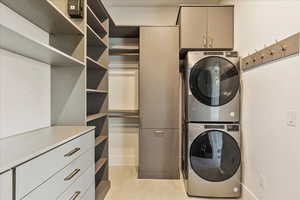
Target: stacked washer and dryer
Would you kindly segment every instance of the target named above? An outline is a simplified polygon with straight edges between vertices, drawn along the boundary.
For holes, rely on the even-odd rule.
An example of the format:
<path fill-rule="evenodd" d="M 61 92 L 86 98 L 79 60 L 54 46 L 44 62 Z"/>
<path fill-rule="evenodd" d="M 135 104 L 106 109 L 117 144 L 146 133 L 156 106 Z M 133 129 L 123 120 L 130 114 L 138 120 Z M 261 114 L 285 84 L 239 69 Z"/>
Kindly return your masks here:
<path fill-rule="evenodd" d="M 225 198 L 238 198 L 241 194 L 241 189 L 240 185 L 241 179 L 241 160 L 239 115 L 240 117 L 240 89 L 239 60 L 238 53 L 233 51 L 219 51 L 215 52 L 209 51 L 202 51 L 200 52 L 192 51 L 187 53 L 185 60 L 184 79 L 185 89 L 184 96 L 185 112 L 184 127 L 182 142 L 183 146 L 182 165 L 184 179 L 187 193 L 191 196 Z"/>

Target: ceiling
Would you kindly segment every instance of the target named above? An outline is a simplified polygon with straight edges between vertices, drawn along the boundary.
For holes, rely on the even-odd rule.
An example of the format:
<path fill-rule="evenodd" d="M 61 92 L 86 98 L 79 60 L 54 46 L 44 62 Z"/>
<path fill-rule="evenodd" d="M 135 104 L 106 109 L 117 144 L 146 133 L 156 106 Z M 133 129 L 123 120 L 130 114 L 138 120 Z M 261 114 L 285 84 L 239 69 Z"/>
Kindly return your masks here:
<path fill-rule="evenodd" d="M 104 1 L 106 5 L 111 6 L 131 6 L 129 7 L 136 6 L 177 6 L 181 4 L 214 4 L 218 3 L 223 0 L 102 0 Z"/>

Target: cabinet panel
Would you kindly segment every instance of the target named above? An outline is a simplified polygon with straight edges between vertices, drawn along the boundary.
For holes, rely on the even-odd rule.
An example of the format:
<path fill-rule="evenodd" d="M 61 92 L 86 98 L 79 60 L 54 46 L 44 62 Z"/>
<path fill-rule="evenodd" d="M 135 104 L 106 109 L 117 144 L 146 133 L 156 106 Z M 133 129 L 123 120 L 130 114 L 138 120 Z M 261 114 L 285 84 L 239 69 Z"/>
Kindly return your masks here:
<path fill-rule="evenodd" d="M 81 155 L 89 149 L 93 147 L 95 143 L 94 138 L 94 130 L 88 133 L 67 143 L 44 154 L 30 161 L 23 164 L 16 168 L 16 199 L 20 199 L 51 177 L 56 173 Z"/>
<path fill-rule="evenodd" d="M 179 31 L 178 27 L 141 27 L 140 32 L 140 88 L 139 92 L 140 98 L 140 106 L 141 128 L 178 128 L 179 119 L 178 115 L 179 109 Z"/>
<path fill-rule="evenodd" d="M 139 178 L 158 178 L 175 179 L 179 177 L 179 165 L 178 134 L 178 129 L 141 129 L 139 141 L 139 174 Z"/>
<path fill-rule="evenodd" d="M 12 194 L 13 196 L 13 190 L 12 175 L 12 171 L 9 171 L 2 174 L 0 174 L 0 199 L 7 200 L 11 200 L 13 199 Z"/>
<path fill-rule="evenodd" d="M 227 49 L 231 49 L 233 48 L 234 34 L 234 11 L 233 7 L 209 7 L 208 10 L 208 42 L 208 48 Z"/>
<path fill-rule="evenodd" d="M 39 200 L 41 199 L 46 200 L 50 200 L 57 199 L 59 196 L 61 194 L 77 180 L 81 176 L 82 176 L 89 167 L 94 166 L 94 158 L 95 154 L 94 152 L 94 148 L 91 148 L 90 150 L 82 155 L 52 177 L 32 192 L 25 196 L 26 197 L 22 200 Z M 48 194 L 45 196 L 46 192 Z"/>
<path fill-rule="evenodd" d="M 207 44 L 206 38 L 207 36 L 207 7 L 182 7 L 181 10 L 181 16 L 180 20 L 181 30 L 180 44 L 181 48 L 206 48 Z"/>

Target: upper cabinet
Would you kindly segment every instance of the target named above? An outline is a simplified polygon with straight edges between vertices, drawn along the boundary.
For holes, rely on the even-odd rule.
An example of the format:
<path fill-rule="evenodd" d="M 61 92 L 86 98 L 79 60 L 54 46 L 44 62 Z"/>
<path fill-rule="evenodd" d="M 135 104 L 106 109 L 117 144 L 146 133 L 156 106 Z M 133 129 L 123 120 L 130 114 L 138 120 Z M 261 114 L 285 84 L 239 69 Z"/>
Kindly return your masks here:
<path fill-rule="evenodd" d="M 223 7 L 181 7 L 180 15 L 178 21 L 181 27 L 180 38 L 180 44 L 181 50 L 194 49 L 233 49 L 234 45 L 234 8 L 231 6 L 225 6 Z"/>

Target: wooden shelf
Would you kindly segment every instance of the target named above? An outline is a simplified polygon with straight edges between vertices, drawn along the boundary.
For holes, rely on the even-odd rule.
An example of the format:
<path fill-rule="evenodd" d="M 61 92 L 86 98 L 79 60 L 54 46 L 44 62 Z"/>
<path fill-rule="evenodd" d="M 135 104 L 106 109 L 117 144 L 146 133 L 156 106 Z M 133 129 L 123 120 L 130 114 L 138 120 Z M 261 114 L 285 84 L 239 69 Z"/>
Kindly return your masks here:
<path fill-rule="evenodd" d="M 92 93 L 103 94 L 107 94 L 108 92 L 104 90 L 100 90 L 90 89 L 85 90 L 88 92 L 86 93 Z"/>
<path fill-rule="evenodd" d="M 64 66 L 81 67 L 85 67 L 85 64 L 77 59 L 62 52 L 50 46 L 20 34 L 0 24 L 1 39 L 0 40 L 0 48 L 4 49 L 23 56 L 28 57 L 41 62 L 57 66 Z"/>
<path fill-rule="evenodd" d="M 110 181 L 101 181 L 96 188 L 96 200 L 103 200 L 105 197 L 110 187 Z"/>
<path fill-rule="evenodd" d="M 109 113 L 125 113 L 138 114 L 139 112 L 139 110 L 109 110 Z"/>
<path fill-rule="evenodd" d="M 101 22 L 106 21 L 104 20 L 108 19 L 107 13 L 101 1 L 99 0 L 87 0 L 87 3 L 90 8 L 92 8 L 92 10 L 97 17 Z"/>
<path fill-rule="evenodd" d="M 87 57 L 87 68 L 91 68 L 95 69 L 106 70 L 109 68 L 101 64 L 93 59 L 89 57 Z"/>
<path fill-rule="evenodd" d="M 95 173 L 99 172 L 99 171 L 107 162 L 107 158 L 102 158 L 98 160 L 95 164 Z"/>
<path fill-rule="evenodd" d="M 98 136 L 97 138 L 96 136 L 95 142 L 95 146 L 97 146 L 102 143 L 109 138 L 107 137 L 109 136 Z"/>
<path fill-rule="evenodd" d="M 111 53 L 108 55 L 113 56 L 139 56 L 139 53 Z"/>
<path fill-rule="evenodd" d="M 88 25 L 87 26 L 87 45 L 90 46 L 101 48 L 106 48 L 107 46 L 103 40 L 104 39 L 101 39 L 93 29 Z"/>
<path fill-rule="evenodd" d="M 101 118 L 105 117 L 108 115 L 105 113 L 97 113 L 99 114 L 95 114 L 89 115 L 87 117 L 87 121 L 86 119 L 87 122 Z"/>
<path fill-rule="evenodd" d="M 88 5 L 87 8 L 87 22 L 90 27 L 102 38 L 107 34 L 107 31 L 106 31 L 104 26 L 103 25 L 94 13 Z"/>
<path fill-rule="evenodd" d="M 124 114 L 109 114 L 108 117 L 113 118 L 126 118 L 135 119 L 139 119 L 139 115 L 132 115 L 128 114 L 130 115 Z"/>
<path fill-rule="evenodd" d="M 130 53 L 139 53 L 139 47 L 135 46 L 113 46 L 113 47 L 109 49 L 109 53 L 111 54 L 115 54 Z"/>
<path fill-rule="evenodd" d="M 78 34 L 84 36 L 84 32 L 74 23 L 49 0 L 1 0 L 1 3 L 3 3 L 11 9 L 31 22 L 44 30 L 49 33 L 58 34 Z"/>

